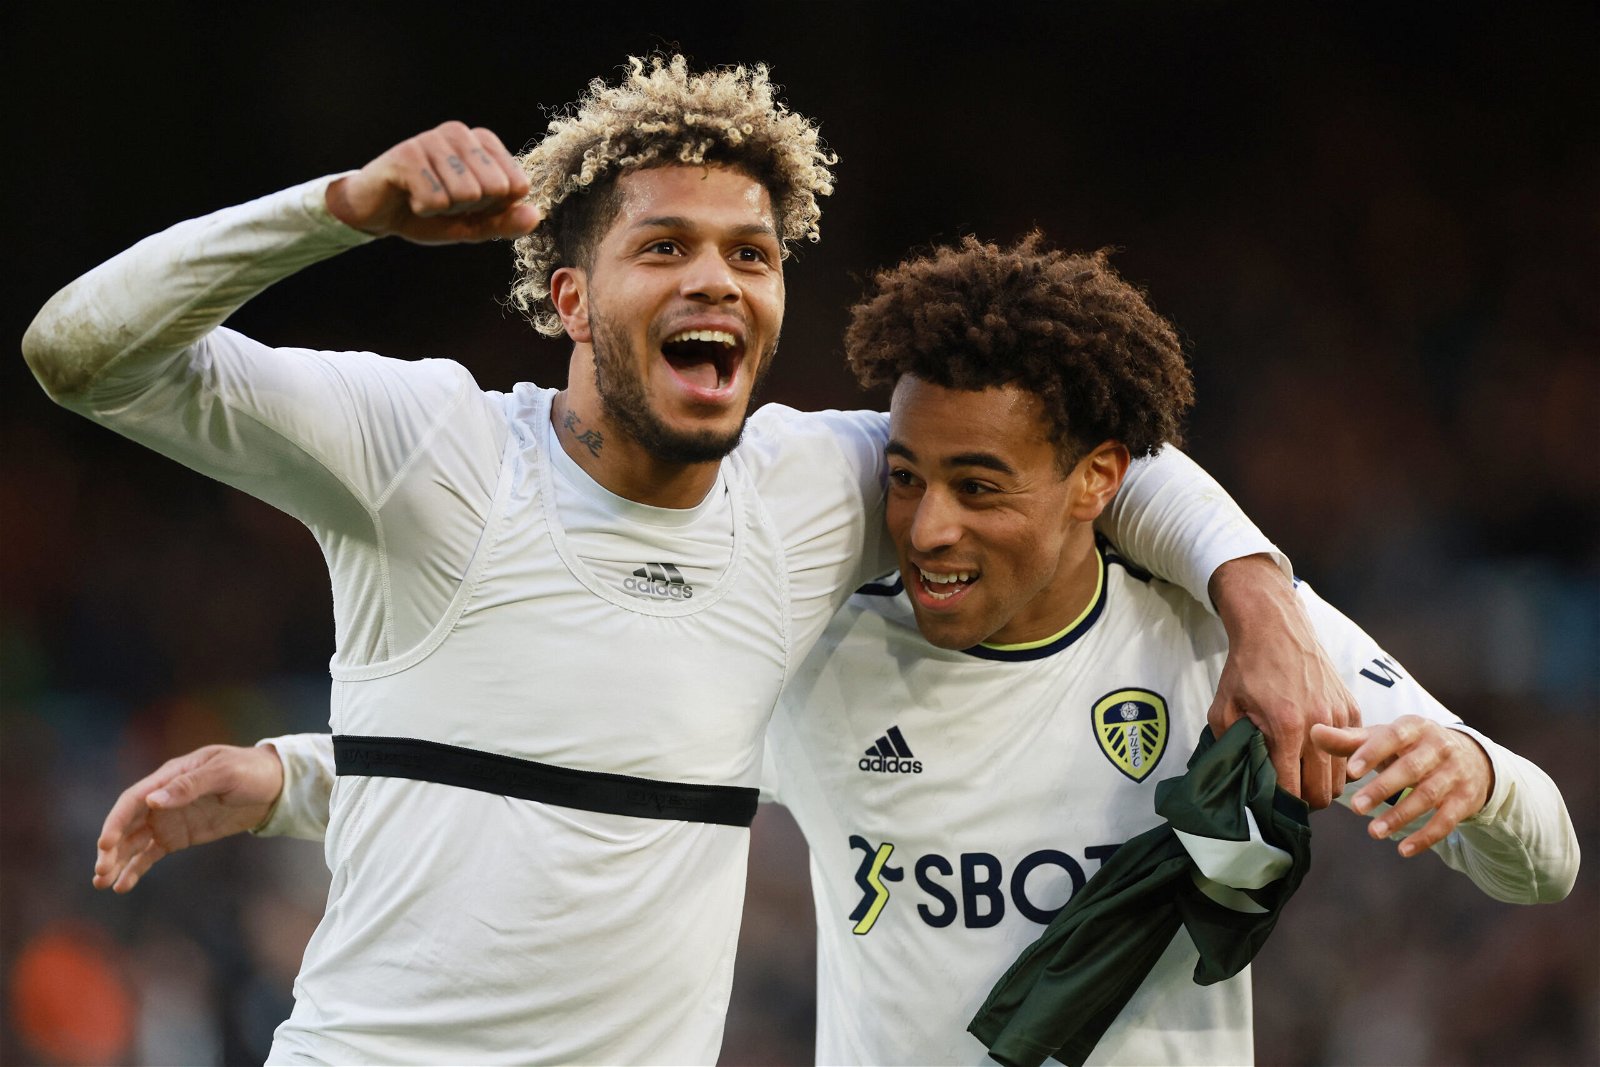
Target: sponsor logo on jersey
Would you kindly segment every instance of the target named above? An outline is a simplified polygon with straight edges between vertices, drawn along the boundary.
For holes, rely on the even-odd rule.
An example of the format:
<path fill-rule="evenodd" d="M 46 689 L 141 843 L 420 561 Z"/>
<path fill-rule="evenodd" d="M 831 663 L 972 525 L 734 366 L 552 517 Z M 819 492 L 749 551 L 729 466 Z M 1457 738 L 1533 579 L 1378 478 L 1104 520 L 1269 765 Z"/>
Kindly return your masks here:
<path fill-rule="evenodd" d="M 1102 751 L 1116 768 L 1134 781 L 1144 781 L 1158 764 L 1167 746 L 1169 723 L 1167 705 L 1163 698 L 1149 689 L 1127 688 L 1109 693 L 1094 704 L 1092 715 L 1094 733 Z"/>
<path fill-rule="evenodd" d="M 865 750 L 865 754 L 858 762 L 858 767 L 861 771 L 884 773 L 907 773 L 920 774 L 924 770 L 921 761 L 914 758 L 914 754 L 897 726 L 892 726 L 873 745 Z"/>
<path fill-rule="evenodd" d="M 1405 679 L 1396 662 L 1388 656 L 1380 656 L 1373 659 L 1370 666 L 1360 670 L 1360 675 L 1386 688 L 1393 687 L 1396 681 Z"/>
<path fill-rule="evenodd" d="M 643 598 L 686 601 L 693 597 L 693 587 L 687 582 L 679 569 L 672 563 L 646 563 L 634 571 L 631 576 L 622 580 L 622 588 L 632 594 Z"/>
<path fill-rule="evenodd" d="M 892 843 L 886 842 L 874 848 L 867 840 L 858 835 L 850 835 L 849 846 L 865 853 L 855 876 L 855 882 L 863 890 L 863 898 L 849 916 L 854 925 L 851 931 L 858 936 L 870 932 L 890 897 L 890 891 L 884 883 L 888 881 L 899 882 L 903 877 L 903 870 L 898 867 L 888 867 L 887 862 L 896 847 Z"/>
<path fill-rule="evenodd" d="M 1120 846 L 1112 843 L 1085 847 L 1081 860 L 1063 850 L 1048 848 L 1033 851 L 1009 863 L 988 851 L 964 852 L 952 858 L 936 853 L 924 854 L 911 863 L 914 885 L 905 887 L 916 899 L 915 916 L 928 926 L 941 929 L 959 923 L 968 930 L 997 927 L 1009 912 L 1038 925 L 1047 925 Z M 859 834 L 849 835 L 849 846 L 863 854 L 853 879 L 863 895 L 848 917 L 855 935 L 867 935 L 879 920 L 892 896 L 888 883 L 904 881 L 905 868 L 887 863 L 897 847 L 891 841 L 875 845 Z"/>

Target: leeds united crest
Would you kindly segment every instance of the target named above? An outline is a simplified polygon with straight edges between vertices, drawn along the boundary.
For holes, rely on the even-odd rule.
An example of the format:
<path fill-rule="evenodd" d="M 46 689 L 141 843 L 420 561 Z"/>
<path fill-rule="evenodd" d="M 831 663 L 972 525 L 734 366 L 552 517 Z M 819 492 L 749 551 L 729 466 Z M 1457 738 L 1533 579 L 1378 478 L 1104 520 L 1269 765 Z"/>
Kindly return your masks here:
<path fill-rule="evenodd" d="M 1168 737 L 1168 711 L 1164 699 L 1153 691 L 1130 688 L 1115 691 L 1101 698 L 1093 707 L 1093 723 L 1096 737 L 1103 752 L 1116 768 L 1135 781 L 1143 781 L 1155 767 L 1166 749 Z"/>

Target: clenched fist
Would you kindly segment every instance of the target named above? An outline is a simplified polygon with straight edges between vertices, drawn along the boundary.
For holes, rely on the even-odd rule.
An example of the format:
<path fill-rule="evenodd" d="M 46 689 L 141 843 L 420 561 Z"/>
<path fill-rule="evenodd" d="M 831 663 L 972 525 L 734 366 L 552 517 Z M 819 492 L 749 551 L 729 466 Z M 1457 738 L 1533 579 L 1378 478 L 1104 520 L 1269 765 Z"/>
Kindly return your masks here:
<path fill-rule="evenodd" d="M 474 242 L 527 235 L 539 222 L 539 211 L 523 200 L 531 186 L 521 166 L 492 131 L 451 121 L 399 143 L 359 170 L 331 184 L 325 197 L 332 215 L 354 228 L 379 236 L 395 235 L 423 245 Z"/>

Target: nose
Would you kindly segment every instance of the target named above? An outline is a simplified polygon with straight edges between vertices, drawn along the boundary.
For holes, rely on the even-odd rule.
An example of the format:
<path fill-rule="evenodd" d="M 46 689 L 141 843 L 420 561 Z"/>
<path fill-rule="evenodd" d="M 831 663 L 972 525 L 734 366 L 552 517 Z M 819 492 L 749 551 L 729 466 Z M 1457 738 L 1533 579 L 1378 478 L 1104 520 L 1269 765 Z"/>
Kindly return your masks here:
<path fill-rule="evenodd" d="M 951 547 L 959 541 L 962 533 L 959 517 L 959 509 L 947 494 L 927 489 L 921 494 L 911 518 L 908 536 L 912 548 L 919 552 L 930 553 Z"/>
<path fill-rule="evenodd" d="M 740 299 L 740 289 L 731 267 L 718 251 L 708 249 L 691 258 L 682 279 L 683 294 L 687 299 L 710 304 L 734 303 Z"/>

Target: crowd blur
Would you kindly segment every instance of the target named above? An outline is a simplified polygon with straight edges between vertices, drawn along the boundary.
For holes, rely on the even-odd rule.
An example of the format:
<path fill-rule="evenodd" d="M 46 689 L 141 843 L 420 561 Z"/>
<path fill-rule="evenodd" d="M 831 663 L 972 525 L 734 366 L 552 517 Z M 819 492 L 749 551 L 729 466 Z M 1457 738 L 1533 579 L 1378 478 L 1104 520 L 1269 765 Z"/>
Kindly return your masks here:
<path fill-rule="evenodd" d="M 1493 903 L 1431 856 L 1403 861 L 1343 809 L 1314 817 L 1314 868 L 1255 966 L 1258 1058 L 1283 1064 L 1582 1063 L 1600 1062 L 1600 795 L 1600 80 L 1592 68 L 1600 26 L 1590 5 L 1520 13 L 1452 6 L 1448 18 L 1160 4 L 1070 14 L 1022 5 L 1001 21 L 971 10 L 825 5 L 761 6 L 712 31 L 645 16 L 574 29 L 528 23 L 473 34 L 474 59 L 433 63 L 431 32 L 320 9 L 314 22 L 158 8 L 79 25 L 65 13 L 10 14 L 5 44 L 9 100 L 35 100 L 21 120 L 35 173 L 16 178 L 10 237 L 28 271 L 2 294 L 12 338 L 57 286 L 163 224 L 364 160 L 416 129 L 453 116 L 494 126 L 513 146 L 539 133 L 545 112 L 632 52 L 676 42 L 702 63 L 765 59 L 842 157 L 820 244 L 790 263 L 787 334 L 765 398 L 805 407 L 885 402 L 856 394 L 838 357 L 846 307 L 873 268 L 967 232 L 1009 241 L 1035 225 L 1066 248 L 1106 247 L 1188 339 L 1200 391 L 1188 445 L 1315 584 L 1457 713 L 1547 769 L 1563 790 L 1590 863 L 1567 902 L 1528 909 Z M 320 553 L 296 522 L 52 408 L 15 357 L 0 380 L 0 1063 L 207 1064 L 259 1062 L 292 1003 L 290 985 L 325 898 L 328 874 L 315 844 L 233 840 L 168 859 L 127 898 L 90 889 L 94 839 L 116 793 L 169 757 L 206 743 L 325 728 L 332 614 Z M 426 250 L 378 245 L 316 267 L 245 308 L 236 324 L 268 342 L 460 358 L 488 388 L 563 380 L 565 353 L 495 306 L 510 266 L 505 248 Z M 731 1064 L 811 1061 L 813 925 L 802 838 L 781 811 L 763 811 L 753 833 L 750 896 L 723 1059 Z M 72 40 L 72 64 L 43 46 Z"/>

